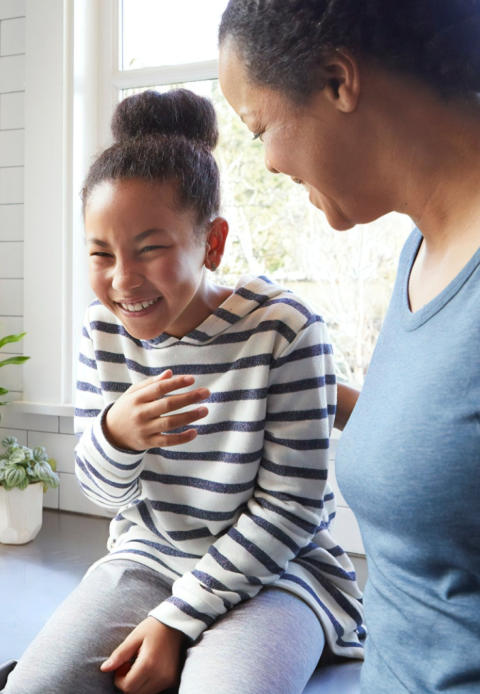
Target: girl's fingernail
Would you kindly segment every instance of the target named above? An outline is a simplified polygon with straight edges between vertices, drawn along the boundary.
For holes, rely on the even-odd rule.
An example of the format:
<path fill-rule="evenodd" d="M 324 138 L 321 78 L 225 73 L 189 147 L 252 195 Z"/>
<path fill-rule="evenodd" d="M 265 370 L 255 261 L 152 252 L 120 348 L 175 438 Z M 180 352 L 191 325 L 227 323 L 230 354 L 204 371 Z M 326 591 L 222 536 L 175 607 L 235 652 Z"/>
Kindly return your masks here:
<path fill-rule="evenodd" d="M 107 660 L 102 663 L 101 668 L 107 668 L 111 666 L 112 664 L 112 660 L 113 659 L 109 658 Z"/>

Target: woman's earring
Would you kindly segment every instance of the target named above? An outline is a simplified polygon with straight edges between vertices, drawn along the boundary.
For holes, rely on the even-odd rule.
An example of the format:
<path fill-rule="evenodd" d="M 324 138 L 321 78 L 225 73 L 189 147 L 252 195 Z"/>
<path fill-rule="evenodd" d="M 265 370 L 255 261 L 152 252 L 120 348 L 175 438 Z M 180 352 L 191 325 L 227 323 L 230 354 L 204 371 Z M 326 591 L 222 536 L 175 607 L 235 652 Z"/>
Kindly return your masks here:
<path fill-rule="evenodd" d="M 215 271 L 217 269 L 217 265 L 213 262 L 211 263 L 209 263 L 209 268 L 211 271 Z"/>

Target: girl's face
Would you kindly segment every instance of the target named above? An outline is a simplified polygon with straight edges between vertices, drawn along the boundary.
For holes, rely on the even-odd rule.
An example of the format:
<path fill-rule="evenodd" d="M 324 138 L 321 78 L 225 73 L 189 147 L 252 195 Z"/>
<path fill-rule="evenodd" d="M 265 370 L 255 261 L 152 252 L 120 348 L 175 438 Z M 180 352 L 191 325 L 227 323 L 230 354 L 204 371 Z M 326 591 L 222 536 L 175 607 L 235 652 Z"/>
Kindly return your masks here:
<path fill-rule="evenodd" d="M 340 230 L 349 228 L 369 216 L 369 211 L 359 205 L 361 189 L 361 180 L 365 178 L 365 171 L 361 172 L 361 162 L 365 152 L 365 137 L 359 139 L 357 131 L 352 130 L 354 120 L 337 108 L 335 102 L 322 90 L 317 91 L 306 104 L 297 105 L 279 91 L 252 83 L 248 78 L 246 70 L 233 41 L 227 39 L 220 49 L 220 84 L 226 99 L 255 136 L 259 136 L 264 145 L 266 168 L 275 173 L 284 173 L 307 188 L 312 203 L 324 212 L 331 226 Z"/>
<path fill-rule="evenodd" d="M 175 186 L 170 183 L 152 183 L 139 179 L 104 181 L 94 188 L 88 200 L 85 212 L 86 237 L 89 260 L 89 276 L 91 285 L 98 299 L 116 316 L 131 335 L 139 339 L 152 339 L 165 332 L 181 338 L 199 324 L 203 312 L 207 284 L 204 272 L 205 244 L 206 238 L 195 232 L 195 216 L 192 210 L 179 210 L 175 198 Z"/>

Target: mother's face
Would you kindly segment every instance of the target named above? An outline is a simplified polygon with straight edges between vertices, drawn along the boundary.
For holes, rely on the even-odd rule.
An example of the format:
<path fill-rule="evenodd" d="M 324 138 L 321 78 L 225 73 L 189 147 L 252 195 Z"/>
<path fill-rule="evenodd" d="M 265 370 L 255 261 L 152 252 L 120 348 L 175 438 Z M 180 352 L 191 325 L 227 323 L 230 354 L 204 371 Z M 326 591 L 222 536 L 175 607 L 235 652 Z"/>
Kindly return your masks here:
<path fill-rule="evenodd" d="M 359 142 L 357 126 L 351 127 L 345 109 L 340 107 L 327 89 L 318 90 L 305 104 L 297 105 L 280 91 L 252 83 L 248 78 L 245 67 L 233 42 L 228 38 L 223 44 L 220 51 L 219 74 L 221 88 L 227 100 L 253 134 L 261 139 L 264 145 L 266 168 L 275 173 L 284 173 L 307 188 L 311 202 L 325 213 L 331 226 L 340 230 L 349 228 L 359 222 L 363 222 L 366 211 L 359 208 L 362 159 L 360 152 L 363 148 Z"/>

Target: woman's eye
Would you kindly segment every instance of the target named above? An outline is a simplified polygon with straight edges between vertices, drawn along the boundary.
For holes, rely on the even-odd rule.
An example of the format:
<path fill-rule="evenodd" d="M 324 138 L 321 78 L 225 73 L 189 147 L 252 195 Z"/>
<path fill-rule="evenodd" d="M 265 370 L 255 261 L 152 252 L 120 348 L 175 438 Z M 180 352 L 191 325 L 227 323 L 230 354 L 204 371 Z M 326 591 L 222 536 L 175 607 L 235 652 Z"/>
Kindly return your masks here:
<path fill-rule="evenodd" d="M 113 257 L 111 253 L 96 251 L 98 252 L 92 252 L 90 253 L 90 257 L 105 257 L 110 258 L 108 257 Z"/>
<path fill-rule="evenodd" d="M 255 140 L 259 139 L 262 140 L 262 137 L 265 131 L 263 130 L 264 131 L 259 131 L 254 133 L 252 139 Z"/>

